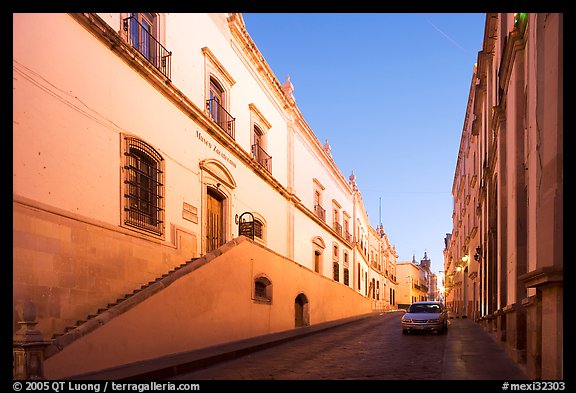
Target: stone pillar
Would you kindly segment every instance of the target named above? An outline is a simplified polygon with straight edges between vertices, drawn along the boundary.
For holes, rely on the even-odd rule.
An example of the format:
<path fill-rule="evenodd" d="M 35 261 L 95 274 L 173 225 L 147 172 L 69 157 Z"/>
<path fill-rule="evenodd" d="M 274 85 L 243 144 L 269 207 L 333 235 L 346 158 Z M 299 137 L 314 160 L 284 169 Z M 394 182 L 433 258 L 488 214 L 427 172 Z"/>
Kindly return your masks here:
<path fill-rule="evenodd" d="M 536 295 L 523 299 L 522 304 L 526 310 L 527 320 L 526 358 L 526 371 L 529 378 L 533 380 L 540 380 L 541 378 L 542 335 L 542 306 L 541 293 L 539 290 Z"/>
<path fill-rule="evenodd" d="M 553 266 L 547 266 L 529 272 L 519 277 L 520 281 L 524 282 L 527 288 L 536 288 L 537 294 L 535 306 L 528 316 L 527 326 L 529 335 L 538 334 L 540 339 L 529 337 L 530 350 L 527 356 L 527 364 L 529 375 L 537 374 L 539 367 L 542 380 L 560 380 L 564 378 L 563 366 L 563 269 Z M 540 351 L 533 346 L 540 345 Z M 530 303 L 526 301 L 526 306 L 531 307 Z"/>
<path fill-rule="evenodd" d="M 43 366 L 44 357 L 43 354 L 44 348 L 51 343 L 44 340 L 40 331 L 35 329 L 36 321 L 36 310 L 34 304 L 29 301 L 25 301 L 19 314 L 21 321 L 18 322 L 21 327 L 13 336 L 13 378 L 19 380 L 39 380 L 44 379 Z"/>
<path fill-rule="evenodd" d="M 542 287 L 542 380 L 561 380 L 564 378 L 563 369 L 563 288 L 562 282 L 556 282 Z"/>
<path fill-rule="evenodd" d="M 508 355 L 518 364 L 525 364 L 526 360 L 526 312 L 525 308 L 521 307 L 519 303 L 514 303 L 516 304 L 506 306 L 503 311 L 506 317 L 506 332 L 503 333 L 506 335 L 506 346 L 505 348 Z"/>

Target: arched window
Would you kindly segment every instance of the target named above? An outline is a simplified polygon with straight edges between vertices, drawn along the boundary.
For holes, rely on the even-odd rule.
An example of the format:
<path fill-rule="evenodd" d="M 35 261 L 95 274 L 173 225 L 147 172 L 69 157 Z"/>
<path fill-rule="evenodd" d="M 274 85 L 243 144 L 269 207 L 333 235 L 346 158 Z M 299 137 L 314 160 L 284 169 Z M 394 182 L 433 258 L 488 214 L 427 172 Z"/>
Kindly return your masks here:
<path fill-rule="evenodd" d="M 230 112 L 230 98 L 232 86 L 236 83 L 233 77 L 225 68 L 208 47 L 203 47 L 202 52 L 204 56 L 205 86 L 206 112 L 223 131 L 228 135 L 233 138 L 235 137 L 235 119 Z"/>
<path fill-rule="evenodd" d="M 320 237 L 317 236 L 312 239 L 313 245 L 313 261 L 314 271 L 318 273 L 323 273 L 323 261 L 322 254 L 323 256 L 323 251 L 326 247 L 324 240 Z"/>
<path fill-rule="evenodd" d="M 253 142 L 251 147 L 252 155 L 256 162 L 266 169 L 270 174 L 271 172 L 272 157 L 267 153 L 266 140 L 266 136 L 264 132 L 256 123 L 253 126 L 253 137 L 252 135 Z"/>
<path fill-rule="evenodd" d="M 319 250 L 315 250 L 314 255 L 314 271 L 317 273 L 321 273 L 321 269 L 322 265 L 321 260 L 322 251 Z"/>
<path fill-rule="evenodd" d="M 224 130 L 227 134 L 233 138 L 235 138 L 235 118 L 228 112 L 226 91 L 221 83 L 216 78 L 211 76 L 209 86 L 209 98 L 207 101 L 207 108 L 210 116 L 222 130 Z"/>
<path fill-rule="evenodd" d="M 263 149 L 265 149 L 266 145 L 265 144 L 265 135 L 261 128 L 257 124 L 253 124 L 253 145 L 257 145 Z"/>
<path fill-rule="evenodd" d="M 257 238 L 263 241 L 264 240 L 264 236 L 263 229 L 264 225 L 263 225 L 262 221 L 258 220 L 259 219 L 254 219 L 254 234 L 255 238 Z"/>
<path fill-rule="evenodd" d="M 272 127 L 271 123 L 265 118 L 263 114 L 254 103 L 249 103 L 250 116 L 251 140 L 251 150 L 252 156 L 256 161 L 260 165 L 270 173 L 272 173 L 272 158 L 268 152 L 268 132 Z"/>
<path fill-rule="evenodd" d="M 225 102 L 224 99 L 224 90 L 220 83 L 212 76 L 210 79 L 209 104 L 209 112 L 212 119 L 219 125 L 223 128 L 221 123 L 224 117 L 224 113 L 223 111 Z"/>
<path fill-rule="evenodd" d="M 258 303 L 262 303 L 271 304 L 272 302 L 272 284 L 270 280 L 266 276 L 260 275 L 255 278 L 254 283 L 253 300 Z"/>
<path fill-rule="evenodd" d="M 164 212 L 164 184 L 162 166 L 163 159 L 157 151 L 145 142 L 133 137 L 125 137 L 125 144 L 124 155 L 125 159 L 123 175 L 124 187 L 124 215 L 123 224 L 160 235 L 163 234 Z"/>
<path fill-rule="evenodd" d="M 131 13 L 130 16 L 131 23 L 130 24 L 130 41 L 133 47 L 136 49 L 150 61 L 153 57 L 155 48 L 154 43 L 157 39 L 156 26 L 156 15 L 152 13 Z"/>

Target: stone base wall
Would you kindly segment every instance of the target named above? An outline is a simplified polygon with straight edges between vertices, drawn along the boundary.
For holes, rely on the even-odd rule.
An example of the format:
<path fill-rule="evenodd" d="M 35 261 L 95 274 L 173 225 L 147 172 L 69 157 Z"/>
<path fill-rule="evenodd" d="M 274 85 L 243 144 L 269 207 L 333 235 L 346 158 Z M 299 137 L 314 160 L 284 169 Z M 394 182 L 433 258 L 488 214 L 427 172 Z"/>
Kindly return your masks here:
<path fill-rule="evenodd" d="M 74 216 L 68 213 L 45 209 L 22 202 L 13 201 L 13 333 L 19 329 L 19 310 L 25 300 L 31 300 L 37 307 L 38 328 L 48 340 L 55 334 L 62 333 L 66 327 L 86 318 L 101 308 L 178 266 L 197 256 L 196 235 L 172 226 L 173 239 L 162 241 L 121 228 Z"/>

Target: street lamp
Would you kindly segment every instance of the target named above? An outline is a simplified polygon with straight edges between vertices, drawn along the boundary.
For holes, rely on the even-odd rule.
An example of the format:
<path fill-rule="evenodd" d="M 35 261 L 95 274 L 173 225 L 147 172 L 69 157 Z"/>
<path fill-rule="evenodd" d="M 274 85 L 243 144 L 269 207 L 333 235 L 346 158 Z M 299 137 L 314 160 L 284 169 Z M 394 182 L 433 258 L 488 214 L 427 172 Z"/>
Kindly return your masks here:
<path fill-rule="evenodd" d="M 437 288 L 439 295 L 439 299 L 445 306 L 445 280 L 444 271 L 439 271 L 437 276 L 440 280 L 440 282 L 437 281 Z"/>
<path fill-rule="evenodd" d="M 461 257 L 461 263 L 458 264 L 456 268 L 456 271 L 459 272 L 463 270 L 464 270 L 464 266 L 467 265 L 468 262 L 470 258 L 468 254 L 465 254 L 465 255 Z"/>

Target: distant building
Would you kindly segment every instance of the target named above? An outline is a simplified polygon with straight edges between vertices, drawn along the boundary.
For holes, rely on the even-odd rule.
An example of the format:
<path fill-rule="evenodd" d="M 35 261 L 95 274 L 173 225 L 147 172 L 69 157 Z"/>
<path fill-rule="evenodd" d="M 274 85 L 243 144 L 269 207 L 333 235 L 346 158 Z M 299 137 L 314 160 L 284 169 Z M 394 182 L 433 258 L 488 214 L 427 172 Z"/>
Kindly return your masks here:
<path fill-rule="evenodd" d="M 425 250 L 424 255 L 420 262 L 420 266 L 425 270 L 429 272 L 432 270 L 430 270 L 431 266 L 431 261 L 427 255 L 427 253 Z"/>
<path fill-rule="evenodd" d="M 432 300 L 435 296 L 432 290 L 432 286 L 431 282 L 433 274 L 430 269 L 431 267 L 431 261 L 427 255 L 427 254 L 426 250 L 423 257 L 420 262 L 420 265 L 422 268 L 426 273 L 427 280 L 426 284 L 428 293 L 428 300 Z"/>
<path fill-rule="evenodd" d="M 429 290 L 429 275 L 427 270 L 423 268 L 420 264 L 416 263 L 415 256 L 412 261 L 397 262 L 396 267 L 398 278 L 398 284 L 397 288 L 398 296 L 398 308 L 407 308 L 412 302 L 429 300 L 428 292 Z"/>
<path fill-rule="evenodd" d="M 438 284 L 438 276 L 436 273 L 432 273 L 429 277 L 429 300 L 441 300 L 441 294 L 439 293 Z"/>

